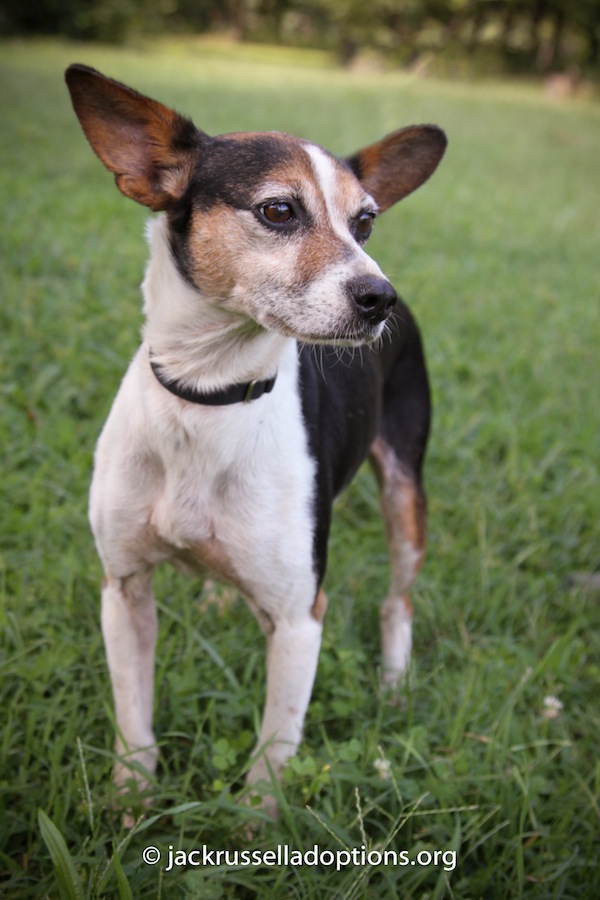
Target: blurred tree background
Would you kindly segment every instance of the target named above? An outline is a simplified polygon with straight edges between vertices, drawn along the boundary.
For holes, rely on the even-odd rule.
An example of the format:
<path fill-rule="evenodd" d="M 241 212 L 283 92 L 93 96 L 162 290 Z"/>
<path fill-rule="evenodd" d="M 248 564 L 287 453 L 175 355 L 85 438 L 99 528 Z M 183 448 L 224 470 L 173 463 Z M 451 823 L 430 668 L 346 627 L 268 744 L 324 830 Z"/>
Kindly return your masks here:
<path fill-rule="evenodd" d="M 76 39 L 121 42 L 139 34 L 228 32 L 240 40 L 267 41 L 334 50 L 342 64 L 352 65 L 361 54 L 371 54 L 371 58 L 406 66 L 427 66 L 432 59 L 459 60 L 474 67 L 517 72 L 585 72 L 588 77 L 599 70 L 600 0 L 416 0 L 29 0 L 25 3 L 11 0 L 0 13 L 0 33 L 7 35 L 59 35 Z"/>

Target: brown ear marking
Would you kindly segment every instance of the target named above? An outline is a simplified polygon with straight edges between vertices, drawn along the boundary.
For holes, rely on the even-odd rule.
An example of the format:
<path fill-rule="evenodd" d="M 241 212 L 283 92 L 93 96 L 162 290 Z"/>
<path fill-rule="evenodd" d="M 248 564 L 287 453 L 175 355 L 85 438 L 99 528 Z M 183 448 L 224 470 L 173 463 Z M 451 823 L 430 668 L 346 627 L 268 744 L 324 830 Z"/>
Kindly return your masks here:
<path fill-rule="evenodd" d="M 382 212 L 419 187 L 433 174 L 444 154 L 447 144 L 446 135 L 439 127 L 431 125 L 419 125 L 401 129 L 387 136 L 380 141 L 357 152 L 346 161 L 366 190 L 377 202 Z"/>
<path fill-rule="evenodd" d="M 191 121 L 159 103 L 85 65 L 75 64 L 66 69 L 65 77 L 75 112 L 86 136 L 95 152 L 108 170 L 114 173 L 117 186 L 123 194 L 156 211 L 167 209 L 181 197 L 188 183 L 198 147 L 208 137 L 197 130 Z"/>

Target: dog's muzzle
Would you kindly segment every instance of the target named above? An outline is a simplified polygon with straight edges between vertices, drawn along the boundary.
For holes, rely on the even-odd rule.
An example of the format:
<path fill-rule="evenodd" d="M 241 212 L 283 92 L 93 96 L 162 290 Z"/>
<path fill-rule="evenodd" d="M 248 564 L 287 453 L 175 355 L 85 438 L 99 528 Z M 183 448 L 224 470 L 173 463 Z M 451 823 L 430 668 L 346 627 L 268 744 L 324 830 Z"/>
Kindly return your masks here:
<path fill-rule="evenodd" d="M 353 279 L 347 283 L 347 291 L 355 309 L 359 313 L 361 318 L 370 325 L 376 325 L 386 320 L 398 299 L 396 291 L 387 279 L 376 276 L 369 275 L 358 279 Z"/>

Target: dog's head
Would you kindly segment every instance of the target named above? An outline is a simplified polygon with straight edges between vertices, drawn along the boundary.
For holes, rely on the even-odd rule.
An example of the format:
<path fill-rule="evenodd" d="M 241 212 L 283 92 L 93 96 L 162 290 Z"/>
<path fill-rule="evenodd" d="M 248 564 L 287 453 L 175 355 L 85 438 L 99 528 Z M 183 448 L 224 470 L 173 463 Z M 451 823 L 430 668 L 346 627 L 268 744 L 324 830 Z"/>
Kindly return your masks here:
<path fill-rule="evenodd" d="M 404 128 L 342 161 L 312 143 L 279 133 L 241 133 L 212 137 L 198 130 L 189 119 L 84 65 L 73 65 L 67 70 L 66 78 L 76 113 L 93 150 L 114 175 L 120 192 L 153 210 L 167 213 L 172 254 L 183 277 L 204 296 L 250 318 L 266 329 L 312 342 L 359 342 L 377 339 L 396 300 L 396 292 L 364 248 L 377 215 L 419 187 L 433 172 L 444 154 L 447 138 L 438 127 L 427 125 Z"/>

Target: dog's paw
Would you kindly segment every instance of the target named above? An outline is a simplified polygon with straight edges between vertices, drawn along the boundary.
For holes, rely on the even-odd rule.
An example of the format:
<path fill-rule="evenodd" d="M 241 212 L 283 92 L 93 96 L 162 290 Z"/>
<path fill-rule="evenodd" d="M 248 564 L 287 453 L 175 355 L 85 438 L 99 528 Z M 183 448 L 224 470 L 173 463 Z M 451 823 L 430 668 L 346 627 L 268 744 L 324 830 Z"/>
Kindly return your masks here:
<path fill-rule="evenodd" d="M 243 825 L 242 830 L 243 838 L 249 843 L 265 835 L 269 830 L 279 819 L 279 803 L 272 786 L 269 782 L 264 781 L 247 787 L 239 802 L 245 809 L 246 820 Z"/>
<path fill-rule="evenodd" d="M 379 696 L 386 703 L 390 705 L 397 706 L 404 709 L 407 705 L 407 700 L 406 693 L 412 689 L 413 683 L 413 677 L 411 667 L 407 669 L 383 669 L 379 683 Z"/>
<path fill-rule="evenodd" d="M 152 805 L 154 788 L 153 783 L 153 774 L 157 764 L 158 749 L 154 746 L 145 749 L 127 753 L 120 751 L 117 756 L 113 770 L 113 776 L 114 794 L 111 800 L 111 806 L 117 815 L 121 813 L 124 830 L 132 830 Z"/>

